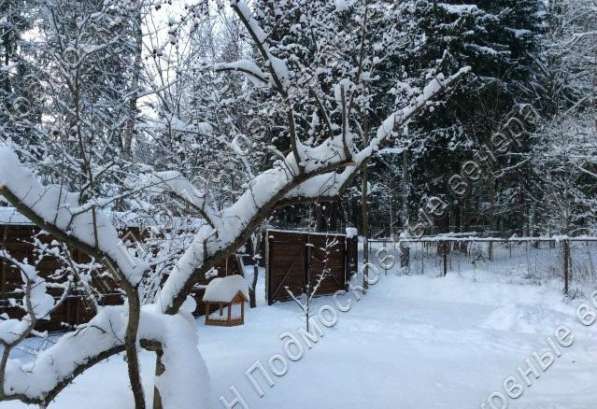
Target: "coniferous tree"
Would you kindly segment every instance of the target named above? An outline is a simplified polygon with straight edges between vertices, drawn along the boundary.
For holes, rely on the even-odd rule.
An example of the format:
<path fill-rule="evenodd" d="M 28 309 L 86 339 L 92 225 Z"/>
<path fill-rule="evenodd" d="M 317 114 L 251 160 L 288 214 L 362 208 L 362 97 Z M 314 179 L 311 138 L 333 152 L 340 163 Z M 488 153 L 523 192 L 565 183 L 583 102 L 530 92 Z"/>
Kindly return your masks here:
<path fill-rule="evenodd" d="M 483 183 L 475 183 L 464 198 L 458 198 L 450 193 L 448 181 L 451 176 L 460 172 L 460 167 L 480 146 L 489 142 L 491 134 L 500 130 L 517 104 L 527 99 L 525 85 L 534 79 L 533 57 L 536 52 L 541 27 L 539 1 L 470 1 L 466 2 L 448 1 L 442 2 L 420 1 L 407 11 L 425 34 L 421 45 L 412 49 L 410 70 L 416 70 L 422 62 L 443 57 L 446 65 L 471 65 L 474 80 L 459 89 L 446 104 L 438 105 L 424 120 L 412 125 L 414 133 L 419 135 L 412 149 L 414 156 L 416 194 L 423 204 L 426 193 L 438 195 L 451 205 L 450 212 L 439 222 L 442 229 L 453 227 L 464 229 L 468 226 L 496 228 L 500 221 L 493 216 L 500 212 L 506 213 L 512 227 L 523 219 L 513 217 L 516 210 L 511 207 L 498 208 L 494 198 L 504 189 L 525 189 L 520 186 L 510 186 L 493 176 L 498 170 L 516 164 L 510 157 L 503 157 L 484 173 Z M 522 141 L 524 150 L 528 150 L 528 141 Z"/>
<path fill-rule="evenodd" d="M 34 147 L 39 145 L 39 138 L 35 131 L 41 119 L 40 111 L 41 99 L 39 95 L 39 81 L 35 68 L 28 57 L 34 57 L 34 52 L 30 46 L 30 41 L 24 38 L 24 34 L 33 27 L 33 22 L 39 12 L 39 6 L 35 0 L 5 0 L 0 3 L 0 128 L 4 133 L 4 138 L 20 143 L 27 143 Z"/>

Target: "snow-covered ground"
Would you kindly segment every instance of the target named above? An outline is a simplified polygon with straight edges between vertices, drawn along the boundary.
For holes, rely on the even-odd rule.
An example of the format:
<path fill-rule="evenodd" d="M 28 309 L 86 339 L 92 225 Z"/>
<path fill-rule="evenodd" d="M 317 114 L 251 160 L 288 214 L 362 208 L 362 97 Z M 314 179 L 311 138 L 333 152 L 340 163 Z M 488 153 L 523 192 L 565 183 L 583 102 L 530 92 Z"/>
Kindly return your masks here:
<path fill-rule="evenodd" d="M 504 393 L 502 383 L 507 377 L 517 375 L 517 369 L 525 366 L 525 360 L 549 347 L 545 341 L 562 324 L 572 329 L 575 340 L 570 348 L 561 348 L 562 354 L 537 380 L 531 375 L 533 384 L 518 399 L 508 401 L 511 409 L 594 409 L 597 401 L 597 326 L 584 327 L 575 316 L 575 310 L 583 299 L 566 300 L 561 294 L 561 283 L 554 281 L 541 286 L 515 282 L 508 277 L 476 271 L 475 275 L 451 273 L 445 279 L 422 275 L 384 277 L 348 312 L 339 314 L 337 325 L 324 329 L 324 337 L 298 361 L 289 363 L 287 375 L 279 377 L 270 374 L 276 385 L 272 388 L 256 373 L 265 393 L 260 400 L 244 373 L 258 360 L 267 367 L 269 358 L 276 354 L 284 354 L 280 335 L 287 331 L 295 331 L 304 324 L 295 303 L 282 303 L 267 307 L 262 299 L 258 309 L 248 310 L 244 326 L 231 328 L 205 327 L 200 319 L 196 322 L 201 339 L 199 347 L 209 368 L 212 386 L 213 409 L 225 407 L 217 400 L 222 394 L 231 401 L 230 386 L 235 386 L 245 399 L 248 407 L 266 409 L 341 408 L 458 409 L 479 408 L 492 392 Z M 84 407 L 92 409 L 131 408 L 125 365 L 121 357 L 115 357 L 85 373 L 54 402 L 53 408 L 70 409 Z M 147 394 L 151 394 L 150 384 L 153 367 L 153 355 L 143 352 L 142 359 Z M 25 406 L 12 402 L 0 403 L 0 409 L 20 408 Z M 318 305 L 333 304 L 331 296 L 316 299 Z"/>

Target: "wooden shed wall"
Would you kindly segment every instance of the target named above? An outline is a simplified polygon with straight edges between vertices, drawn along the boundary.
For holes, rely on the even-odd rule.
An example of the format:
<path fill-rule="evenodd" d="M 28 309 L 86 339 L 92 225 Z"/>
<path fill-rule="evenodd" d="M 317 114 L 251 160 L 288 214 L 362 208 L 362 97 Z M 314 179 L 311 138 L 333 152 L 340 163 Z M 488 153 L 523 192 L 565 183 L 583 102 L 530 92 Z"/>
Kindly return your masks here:
<path fill-rule="evenodd" d="M 50 331 L 57 330 L 87 322 L 96 314 L 95 307 L 91 301 L 89 295 L 75 289 L 70 292 L 62 305 L 56 308 L 48 320 L 39 321 L 36 329 L 42 331 L 48 330 Z M 34 255 L 34 246 L 30 243 L 40 230 L 36 227 L 31 225 L 5 225 L 0 227 L 0 247 L 7 249 L 14 258 L 21 260 L 25 258 L 33 261 Z M 22 285 L 20 274 L 15 269 L 0 260 L 0 313 L 6 313 L 11 317 L 19 318 L 25 313 L 20 309 L 11 306 L 9 300 L 22 298 L 22 294 L 14 292 Z M 117 305 L 123 303 L 123 294 L 116 281 L 109 276 L 99 271 L 92 276 L 92 285 L 97 291 L 96 298 L 99 305 Z M 45 257 L 41 262 L 38 267 L 41 276 L 49 282 L 63 282 L 63 278 L 55 276 L 56 271 L 62 267 L 61 262 L 53 257 Z M 80 251 L 73 249 L 70 254 L 74 262 L 81 263 L 89 262 L 89 257 Z M 62 291 L 58 289 L 50 289 L 50 293 L 57 299 L 61 297 Z M 55 239 L 48 234 L 37 237 L 44 242 L 50 242 Z"/>
<path fill-rule="evenodd" d="M 88 294 L 72 291 L 68 296 L 63 304 L 54 311 L 49 320 L 41 320 L 35 328 L 40 331 L 54 331 L 86 323 L 97 314 Z M 32 259 L 34 248 L 30 243 L 35 235 L 39 233 L 39 229 L 31 225 L 5 225 L 0 227 L 0 248 L 5 248 L 15 258 L 21 260 L 25 258 Z M 9 300 L 19 298 L 23 295 L 14 292 L 21 286 L 21 277 L 17 271 L 0 261 L 0 314 L 5 313 L 12 318 L 19 318 L 24 314 L 22 310 L 11 306 Z M 99 293 L 98 300 L 99 305 L 118 305 L 123 303 L 124 296 L 117 282 L 108 275 L 100 271 L 93 276 L 92 285 Z M 243 273 L 239 258 L 232 256 L 216 268 L 218 272 L 217 276 L 222 276 Z M 43 259 L 39 267 L 42 277 L 52 282 L 51 276 L 61 267 L 59 261 L 53 258 L 48 257 Z M 210 279 L 201 279 L 200 285 L 195 288 L 192 295 L 196 299 L 198 306 L 195 315 L 202 315 L 204 311 L 204 305 L 201 301 L 204 291 L 200 286 L 207 284 Z M 81 263 L 90 261 L 88 256 L 73 248 L 71 255 L 74 261 Z M 142 233 L 136 228 L 128 228 L 121 231 L 122 236 L 142 238 Z M 48 242 L 55 239 L 47 234 L 39 238 Z M 61 294 L 57 291 L 52 294 L 58 299 Z"/>

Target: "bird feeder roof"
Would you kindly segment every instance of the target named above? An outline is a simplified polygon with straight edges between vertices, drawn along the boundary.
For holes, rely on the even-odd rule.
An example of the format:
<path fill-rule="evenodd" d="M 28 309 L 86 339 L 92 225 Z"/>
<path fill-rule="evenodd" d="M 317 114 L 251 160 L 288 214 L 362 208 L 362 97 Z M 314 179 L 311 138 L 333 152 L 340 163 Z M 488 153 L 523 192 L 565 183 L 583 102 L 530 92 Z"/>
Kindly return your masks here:
<path fill-rule="evenodd" d="M 209 302 L 230 303 L 240 292 L 247 301 L 249 298 L 248 283 L 241 275 L 233 275 L 229 276 L 215 278 L 208 283 L 203 298 L 203 302 Z"/>

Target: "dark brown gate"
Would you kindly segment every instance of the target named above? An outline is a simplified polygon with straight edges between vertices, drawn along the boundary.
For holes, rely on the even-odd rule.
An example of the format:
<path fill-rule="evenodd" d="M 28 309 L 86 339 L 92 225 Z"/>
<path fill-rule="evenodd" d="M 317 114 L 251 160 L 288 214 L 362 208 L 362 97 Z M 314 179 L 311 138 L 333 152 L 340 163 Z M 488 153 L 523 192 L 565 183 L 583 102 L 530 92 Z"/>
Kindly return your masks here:
<path fill-rule="evenodd" d="M 267 230 L 266 235 L 265 257 L 266 263 L 266 291 L 268 304 L 272 304 L 277 301 L 285 301 L 290 299 L 286 286 L 296 295 L 304 293 L 307 282 L 314 283 L 322 273 L 324 268 L 328 268 L 328 274 L 322 282 L 318 291 L 318 295 L 332 294 L 337 291 L 346 289 L 351 276 L 356 271 L 357 263 L 357 239 L 340 234 L 311 233 L 277 230 Z"/>

